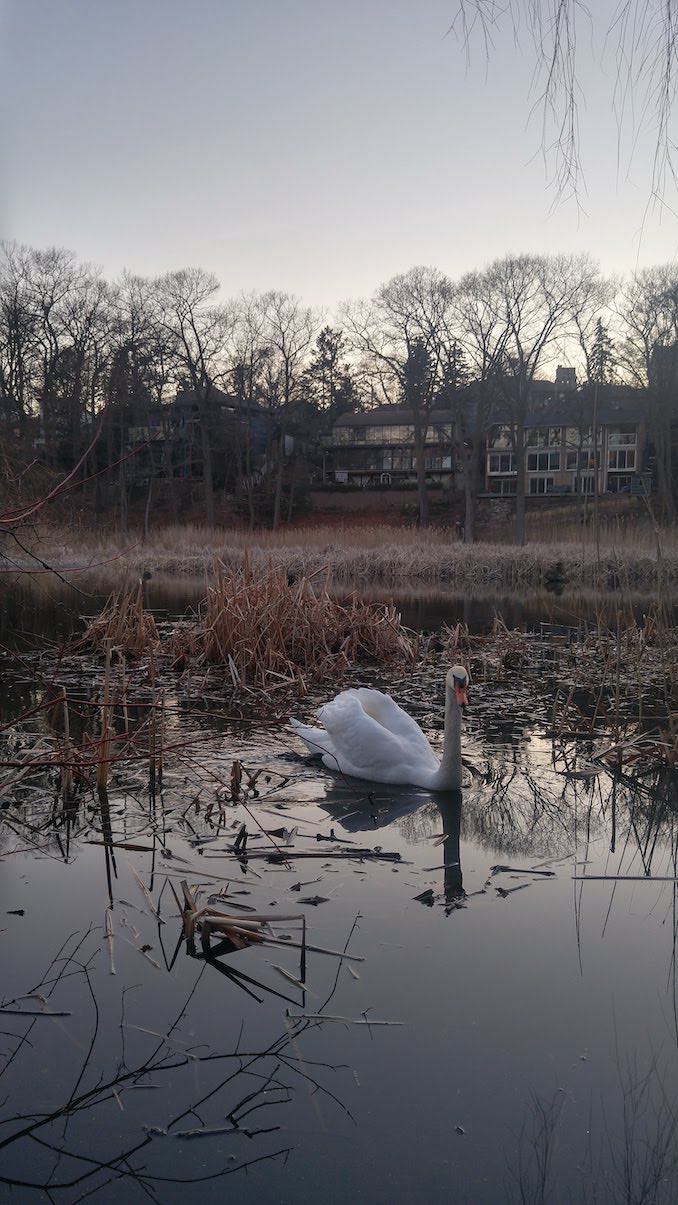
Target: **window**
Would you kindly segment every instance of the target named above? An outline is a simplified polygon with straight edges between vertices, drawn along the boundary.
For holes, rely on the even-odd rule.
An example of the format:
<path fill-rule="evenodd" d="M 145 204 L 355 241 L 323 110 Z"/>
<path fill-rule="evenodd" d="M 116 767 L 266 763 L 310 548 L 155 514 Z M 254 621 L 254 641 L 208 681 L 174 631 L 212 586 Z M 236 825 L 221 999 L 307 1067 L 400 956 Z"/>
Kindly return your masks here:
<path fill-rule="evenodd" d="M 526 431 L 526 446 L 534 448 L 546 447 L 548 444 L 548 428 L 533 428 Z"/>
<path fill-rule="evenodd" d="M 622 446 L 631 447 L 635 447 L 637 440 L 637 435 L 636 424 L 621 425 L 611 426 L 608 430 L 608 447 L 618 447 Z"/>
<path fill-rule="evenodd" d="M 488 438 L 488 447 L 495 449 L 509 449 L 513 447 L 513 441 L 510 428 L 498 426 L 491 431 Z"/>
<path fill-rule="evenodd" d="M 427 428 L 425 439 L 427 443 L 437 444 L 450 442 L 452 435 L 452 428 L 450 423 L 437 423 Z"/>
<path fill-rule="evenodd" d="M 500 495 L 515 495 L 516 491 L 516 482 L 515 478 L 494 478 L 488 483 L 489 493 Z"/>
<path fill-rule="evenodd" d="M 529 483 L 529 491 L 531 495 L 541 495 L 549 493 L 552 489 L 554 484 L 554 477 L 542 476 L 531 477 Z"/>
<path fill-rule="evenodd" d="M 488 457 L 488 473 L 516 473 L 516 458 L 514 453 L 490 453 Z"/>
<path fill-rule="evenodd" d="M 569 471 L 577 471 L 577 469 L 587 469 L 595 467 L 595 459 L 592 450 L 585 450 L 578 452 L 566 452 L 566 466 Z"/>
<path fill-rule="evenodd" d="M 635 469 L 635 449 L 622 448 L 608 451 L 608 469 L 615 471 Z"/>
<path fill-rule="evenodd" d="M 577 427 L 567 427 L 565 430 L 566 445 L 571 448 L 583 448 L 590 447 L 593 443 L 593 431 L 591 426 L 583 426 Z M 597 432 L 597 442 L 599 446 L 602 441 L 602 430 L 599 426 Z"/>
<path fill-rule="evenodd" d="M 532 448 L 560 447 L 562 435 L 562 427 L 539 427 L 526 430 L 526 446 Z"/>
<path fill-rule="evenodd" d="M 411 471 L 414 465 L 414 459 L 411 452 L 408 450 L 393 449 L 392 454 L 392 469 L 398 471 Z"/>
<path fill-rule="evenodd" d="M 528 453 L 527 460 L 527 468 L 529 472 L 560 471 L 560 452 L 541 452 L 539 453 Z"/>
<path fill-rule="evenodd" d="M 353 441 L 358 442 L 365 442 L 366 438 L 366 428 L 362 427 L 356 427 L 352 429 L 352 437 Z"/>
<path fill-rule="evenodd" d="M 431 470 L 442 470 L 451 468 L 451 457 L 448 455 L 430 455 L 425 458 L 425 468 Z"/>
<path fill-rule="evenodd" d="M 609 492 L 621 492 L 627 490 L 631 485 L 633 478 L 633 474 L 625 474 L 619 473 L 608 477 L 607 488 Z"/>
<path fill-rule="evenodd" d="M 572 485 L 574 492 L 591 495 L 594 493 L 594 473 L 587 472 L 574 479 Z"/>

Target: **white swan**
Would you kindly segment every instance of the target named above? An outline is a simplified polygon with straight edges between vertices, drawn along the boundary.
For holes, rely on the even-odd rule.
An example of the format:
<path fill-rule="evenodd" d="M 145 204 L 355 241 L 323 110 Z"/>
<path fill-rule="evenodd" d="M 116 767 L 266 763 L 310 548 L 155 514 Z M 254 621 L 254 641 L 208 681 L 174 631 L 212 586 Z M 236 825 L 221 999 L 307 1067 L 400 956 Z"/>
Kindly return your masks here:
<path fill-rule="evenodd" d="M 364 688 L 345 690 L 320 709 L 317 713 L 325 728 L 310 727 L 292 718 L 291 724 L 313 755 L 320 754 L 325 765 L 344 774 L 377 782 L 410 785 L 441 791 L 460 789 L 462 784 L 461 733 L 461 708 L 466 705 L 467 670 L 460 666 L 454 666 L 447 672 L 443 756 L 439 760 L 418 724 L 387 695 L 377 690 Z"/>

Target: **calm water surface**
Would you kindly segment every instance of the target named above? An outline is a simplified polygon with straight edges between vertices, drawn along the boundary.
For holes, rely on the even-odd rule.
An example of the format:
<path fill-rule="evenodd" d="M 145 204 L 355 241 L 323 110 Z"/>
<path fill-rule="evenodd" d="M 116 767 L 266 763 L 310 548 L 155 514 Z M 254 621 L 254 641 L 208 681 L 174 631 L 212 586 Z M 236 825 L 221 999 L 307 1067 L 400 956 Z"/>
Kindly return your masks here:
<path fill-rule="evenodd" d="M 675 1201 L 675 1112 L 678 1067 L 675 959 L 677 914 L 674 882 L 577 881 L 574 874 L 676 875 L 675 783 L 616 781 L 603 772 L 586 777 L 586 756 L 554 759 L 547 719 L 530 688 L 519 680 L 475 686 L 465 723 L 464 752 L 478 769 L 459 799 L 343 781 L 305 758 L 285 722 L 237 724 L 178 699 L 168 735 L 178 752 L 168 758 L 163 790 L 150 808 L 143 771 L 123 773 L 110 784 L 112 839 L 148 849 L 104 849 L 101 814 L 84 803 L 58 819 L 58 839 L 35 834 L 52 816 L 49 794 L 3 811 L 0 934 L 4 1002 L 39 988 L 62 1018 L 0 1018 L 0 1092 L 2 1119 L 51 1111 L 148 1058 L 164 1034 L 170 1037 L 153 1069 L 64 1120 L 4 1146 L 0 1175 L 25 1184 L 55 1182 L 54 1200 L 143 1201 L 151 1191 L 159 1201 L 332 1202 L 452 1201 L 477 1205 L 516 1201 Z M 305 995 L 293 981 L 301 972 L 298 949 L 251 948 L 208 964 L 187 954 L 172 893 L 184 875 L 193 883 L 214 874 L 231 880 L 232 899 L 264 912 L 305 913 L 308 942 L 365 958 L 351 964 L 309 952 Z M 199 849 L 194 841 L 211 831 L 204 812 L 237 758 L 260 775 L 250 809 L 263 827 L 297 829 L 295 845 L 330 850 L 316 835 L 401 853 L 401 863 L 309 859 L 286 866 L 242 865 L 220 853 L 226 836 Z M 4 599 L 5 641 L 29 648 L 36 632 L 57 642 L 72 631 L 74 612 L 96 609 L 56 594 L 50 600 Z M 439 741 L 442 693 L 423 698 L 404 674 L 391 687 Z M 426 627 L 463 617 L 463 602 L 449 599 L 414 603 L 410 622 Z M 5 662 L 3 715 L 31 701 L 33 686 Z M 302 1023 L 287 1015 L 320 1011 L 335 1017 L 388 1020 L 391 1026 Z M 253 1132 L 175 1137 L 192 1128 L 230 1126 L 229 1115 Z M 0 1200 L 46 1200 L 37 1188 L 0 1186 Z M 112 904 L 116 975 L 110 973 L 103 923 Z M 151 604 L 177 613 L 195 600 L 150 596 Z M 146 1138 L 142 1151 L 102 1171 L 87 1159 L 109 1165 Z M 160 925 L 132 870 L 160 903 Z M 227 809 L 227 826 L 243 821 L 242 809 Z M 21 1126 L 0 1123 L 0 1142 Z M 141 1184 L 128 1171 L 161 1177 Z"/>

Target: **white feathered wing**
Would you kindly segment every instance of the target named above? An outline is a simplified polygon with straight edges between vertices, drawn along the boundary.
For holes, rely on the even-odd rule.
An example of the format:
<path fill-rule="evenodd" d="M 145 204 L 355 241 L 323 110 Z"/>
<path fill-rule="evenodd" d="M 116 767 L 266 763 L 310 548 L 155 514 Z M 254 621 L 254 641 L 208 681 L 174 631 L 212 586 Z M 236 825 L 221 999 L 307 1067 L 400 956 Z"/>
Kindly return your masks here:
<path fill-rule="evenodd" d="M 326 767 L 354 776 L 380 782 L 430 786 L 441 765 L 419 725 L 388 696 L 374 689 L 361 688 L 344 691 L 318 711 L 318 716 L 325 728 L 310 727 L 292 719 L 292 726 L 313 754 L 320 754 Z"/>

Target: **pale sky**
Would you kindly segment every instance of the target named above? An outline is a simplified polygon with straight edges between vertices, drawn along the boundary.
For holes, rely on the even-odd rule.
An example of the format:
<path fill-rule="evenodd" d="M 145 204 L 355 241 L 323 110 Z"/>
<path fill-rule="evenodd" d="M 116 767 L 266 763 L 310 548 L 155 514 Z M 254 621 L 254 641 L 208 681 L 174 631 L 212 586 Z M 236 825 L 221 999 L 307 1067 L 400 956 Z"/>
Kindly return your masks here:
<path fill-rule="evenodd" d="M 284 288 L 329 311 L 345 298 L 371 294 L 381 282 L 415 264 L 434 265 L 454 277 L 507 252 L 589 251 L 612 273 L 676 257 L 678 219 L 651 212 L 640 235 L 650 185 L 652 139 L 642 135 L 632 161 L 618 164 L 616 124 L 610 103 L 615 63 L 610 53 L 602 64 L 584 28 L 580 40 L 581 77 L 584 87 L 581 147 L 588 187 L 582 216 L 572 201 L 553 208 L 540 146 L 540 117 L 529 119 L 532 59 L 507 33 L 498 39 L 488 69 L 479 45 L 467 65 L 463 49 L 448 32 L 458 0 L 0 0 L 0 127 L 1 133 L 0 236 L 38 246 L 65 245 L 115 278 L 124 268 L 146 275 L 193 264 L 215 271 L 227 296 L 244 289 Z M 614 10 L 618 0 L 594 0 L 597 19 Z"/>

